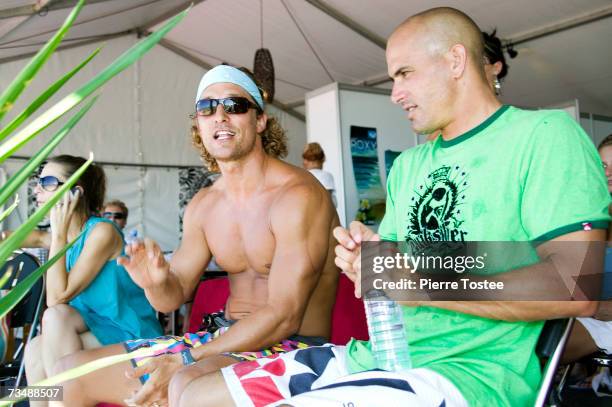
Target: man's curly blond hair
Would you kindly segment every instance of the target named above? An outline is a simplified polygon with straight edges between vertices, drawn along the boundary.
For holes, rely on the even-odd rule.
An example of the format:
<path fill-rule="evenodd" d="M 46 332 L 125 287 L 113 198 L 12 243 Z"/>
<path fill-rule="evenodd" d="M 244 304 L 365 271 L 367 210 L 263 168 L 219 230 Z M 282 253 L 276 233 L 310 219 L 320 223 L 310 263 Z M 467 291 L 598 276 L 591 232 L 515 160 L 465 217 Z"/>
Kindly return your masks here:
<path fill-rule="evenodd" d="M 276 158 L 284 158 L 288 155 L 287 139 L 285 132 L 276 118 L 268 115 L 266 127 L 264 131 L 260 134 L 263 148 L 266 154 Z M 206 149 L 202 141 L 197 124 L 196 116 L 192 114 L 191 132 L 192 144 L 198 150 L 205 165 L 209 171 L 216 172 L 220 171 L 217 161 Z M 266 93 L 262 88 L 253 75 L 247 68 L 241 67 L 235 67 L 248 75 L 255 83 L 264 100 L 267 100 Z M 264 113 L 257 109 L 258 116 Z"/>

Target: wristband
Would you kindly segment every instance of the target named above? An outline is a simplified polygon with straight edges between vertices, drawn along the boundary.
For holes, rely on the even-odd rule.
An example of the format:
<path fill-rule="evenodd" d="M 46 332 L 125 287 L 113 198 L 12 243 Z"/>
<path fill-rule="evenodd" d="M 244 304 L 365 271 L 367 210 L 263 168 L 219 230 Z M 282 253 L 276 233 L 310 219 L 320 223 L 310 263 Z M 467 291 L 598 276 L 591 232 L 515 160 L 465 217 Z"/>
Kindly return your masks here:
<path fill-rule="evenodd" d="M 183 365 L 187 366 L 195 364 L 196 362 L 193 356 L 188 348 L 186 349 L 185 349 L 180 352 L 181 354 Z"/>

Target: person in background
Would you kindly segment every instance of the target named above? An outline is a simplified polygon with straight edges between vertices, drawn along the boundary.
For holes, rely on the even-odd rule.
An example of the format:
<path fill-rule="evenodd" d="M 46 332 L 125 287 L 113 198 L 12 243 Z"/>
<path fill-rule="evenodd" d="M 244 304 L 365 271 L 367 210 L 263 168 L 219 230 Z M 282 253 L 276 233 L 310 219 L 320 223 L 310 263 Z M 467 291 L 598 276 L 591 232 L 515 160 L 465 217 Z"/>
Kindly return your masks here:
<path fill-rule="evenodd" d="M 306 145 L 302 154 L 303 162 L 303 167 L 311 173 L 323 186 L 328 191 L 329 191 L 335 206 L 337 205 L 335 197 L 335 182 L 332 174 L 322 169 L 325 158 L 325 154 L 319 143 L 315 142 L 311 142 Z"/>
<path fill-rule="evenodd" d="M 608 246 L 606 250 L 605 272 L 603 281 L 602 298 L 598 312 L 593 318 L 577 318 L 563 356 L 563 362 L 571 362 L 601 350 L 608 354 L 612 354 L 612 251 L 611 242 L 612 226 L 608 230 Z M 598 151 L 605 173 L 609 193 L 612 194 L 612 134 L 610 134 L 598 145 Z M 612 205 L 608 209 L 612 214 Z"/>
<path fill-rule="evenodd" d="M 120 230 L 124 229 L 127 223 L 129 211 L 127 207 L 123 201 L 119 200 L 112 200 L 104 204 L 104 208 L 102 214 L 103 217 L 112 221 L 118 226 Z"/>
<path fill-rule="evenodd" d="M 112 221 L 118 226 L 123 234 L 124 240 L 127 245 L 139 239 L 138 228 L 133 228 L 126 232 L 125 229 L 127 222 L 129 211 L 124 202 L 119 200 L 113 200 L 105 203 L 102 215 L 103 217 Z"/>
<path fill-rule="evenodd" d="M 598 151 L 600 156 L 607 180 L 608 190 L 612 196 L 612 134 L 610 134 L 603 140 L 602 140 L 598 146 Z M 609 232 L 608 237 L 608 241 L 612 240 Z M 612 211 L 612 208 L 609 209 Z"/>
<path fill-rule="evenodd" d="M 501 94 L 501 84 L 503 80 L 507 75 L 509 68 L 505 58 L 501 40 L 496 35 L 496 30 L 494 30 L 490 33 L 482 32 L 484 43 L 484 65 L 487 81 L 498 96 Z"/>
<path fill-rule="evenodd" d="M 48 238 L 51 258 L 70 242 L 77 240 L 67 253 L 51 266 L 46 275 L 46 301 L 48 307 L 42 318 L 42 333 L 27 344 L 25 352 L 26 375 L 29 383 L 33 384 L 52 374 L 55 363 L 62 357 L 78 351 L 146 336 L 161 335 L 161 328 L 157 320 L 155 312 L 144 295 L 144 291 L 133 282 L 123 267 L 115 260 L 124 254 L 124 245 L 121 233 L 113 222 L 96 216 L 102 207 L 106 186 L 106 177 L 101 167 L 92 164 L 81 176 L 75 185 L 50 211 L 50 232 Z M 38 206 L 45 204 L 55 192 L 86 160 L 80 157 L 62 155 L 49 159 L 42 169 L 34 192 Z"/>

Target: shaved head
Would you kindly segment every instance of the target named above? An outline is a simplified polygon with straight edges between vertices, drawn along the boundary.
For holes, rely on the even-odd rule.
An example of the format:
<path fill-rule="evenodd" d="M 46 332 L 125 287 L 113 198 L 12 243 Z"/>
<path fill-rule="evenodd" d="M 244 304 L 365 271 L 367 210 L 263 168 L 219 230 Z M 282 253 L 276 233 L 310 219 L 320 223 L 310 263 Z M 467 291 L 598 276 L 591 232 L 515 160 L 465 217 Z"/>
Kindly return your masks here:
<path fill-rule="evenodd" d="M 386 54 L 388 72 L 394 83 L 390 99 L 405 110 L 415 132 L 428 134 L 439 129 L 443 130 L 457 122 L 476 98 L 487 103 L 497 103 L 493 92 L 486 79 L 484 64 L 484 43 L 481 31 L 471 18 L 454 8 L 443 7 L 428 10 L 408 18 L 394 31 L 387 43 Z"/>
<path fill-rule="evenodd" d="M 484 43 L 481 31 L 470 17 L 458 10 L 446 7 L 441 7 L 428 10 L 408 18 L 395 30 L 387 42 L 386 55 L 388 72 L 393 82 L 391 100 L 405 111 L 415 133 L 428 134 L 440 130 L 443 136 L 454 137 L 478 124 L 478 119 L 486 118 L 496 110 L 500 104 L 486 78 L 484 66 Z"/>
<path fill-rule="evenodd" d="M 424 36 L 426 40 L 424 44 L 431 55 L 441 55 L 446 52 L 455 44 L 462 44 L 466 49 L 470 59 L 479 66 L 483 64 L 484 43 L 481 31 L 474 21 L 464 13 L 448 6 L 430 9 L 410 17 L 398 26 L 390 38 L 389 43 L 404 36 L 409 32 L 413 35 Z"/>

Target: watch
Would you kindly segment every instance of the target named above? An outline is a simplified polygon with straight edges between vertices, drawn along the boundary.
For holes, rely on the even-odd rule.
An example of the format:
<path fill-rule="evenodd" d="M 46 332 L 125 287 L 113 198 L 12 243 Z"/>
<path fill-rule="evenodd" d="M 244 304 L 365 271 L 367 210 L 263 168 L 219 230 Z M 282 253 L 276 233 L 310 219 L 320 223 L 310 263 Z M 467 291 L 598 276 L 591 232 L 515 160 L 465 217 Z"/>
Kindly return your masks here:
<path fill-rule="evenodd" d="M 190 352 L 189 348 L 185 348 L 187 349 L 184 349 L 180 352 L 181 354 L 183 365 L 188 366 L 188 365 L 192 365 L 196 363 L 196 361 L 193 357 L 192 353 Z"/>

